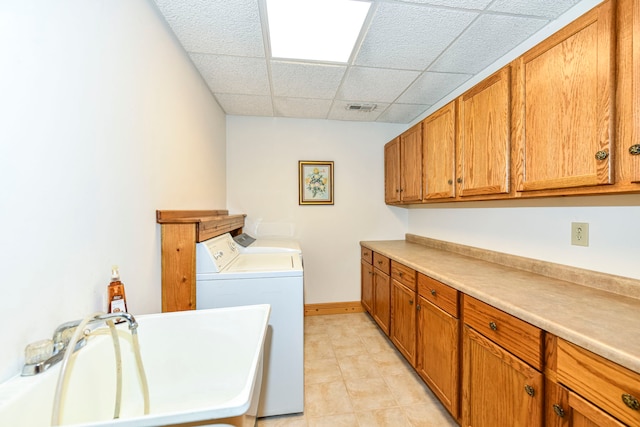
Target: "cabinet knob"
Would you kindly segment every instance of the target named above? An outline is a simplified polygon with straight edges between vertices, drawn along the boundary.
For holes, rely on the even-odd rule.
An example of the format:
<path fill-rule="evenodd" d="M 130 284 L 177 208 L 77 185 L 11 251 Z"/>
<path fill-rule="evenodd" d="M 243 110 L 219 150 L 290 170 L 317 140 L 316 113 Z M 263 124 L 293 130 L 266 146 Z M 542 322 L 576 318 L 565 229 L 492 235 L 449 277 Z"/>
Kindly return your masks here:
<path fill-rule="evenodd" d="M 449 185 L 452 185 L 453 184 L 453 180 L 451 179 L 449 179 L 448 182 Z"/>
<path fill-rule="evenodd" d="M 524 388 L 527 394 L 532 397 L 535 395 L 535 391 L 533 387 L 529 385 L 525 385 L 525 387 Z"/>
<path fill-rule="evenodd" d="M 621 397 L 626 406 L 634 410 L 640 410 L 640 402 L 633 396 L 629 394 L 625 393 L 624 392 Z"/>
<path fill-rule="evenodd" d="M 562 418 L 565 416 L 565 412 L 563 408 L 559 405 L 557 404 L 553 404 L 553 409 L 555 413 L 557 416 Z"/>
<path fill-rule="evenodd" d="M 400 272 L 398 273 L 400 277 L 403 277 L 403 272 Z"/>
<path fill-rule="evenodd" d="M 458 183 L 462 183 L 462 178 L 457 178 L 456 181 Z"/>
<path fill-rule="evenodd" d="M 419 304 L 416 305 L 416 310 L 419 311 L 421 310 L 421 305 Z"/>
<path fill-rule="evenodd" d="M 632 155 L 640 155 L 640 144 L 635 144 L 629 147 L 629 153 Z"/>
<path fill-rule="evenodd" d="M 606 159 L 609 155 L 608 151 L 603 150 L 599 150 L 595 155 L 595 157 L 596 159 L 601 161 Z"/>
<path fill-rule="evenodd" d="M 413 299 L 410 299 L 409 302 L 410 305 L 413 305 L 414 301 Z"/>
<path fill-rule="evenodd" d="M 435 289 L 431 289 L 430 292 L 432 296 L 436 296 L 436 291 Z"/>
<path fill-rule="evenodd" d="M 492 321 L 492 322 L 489 323 L 489 326 L 491 330 L 496 331 L 497 331 L 498 328 L 496 323 Z"/>

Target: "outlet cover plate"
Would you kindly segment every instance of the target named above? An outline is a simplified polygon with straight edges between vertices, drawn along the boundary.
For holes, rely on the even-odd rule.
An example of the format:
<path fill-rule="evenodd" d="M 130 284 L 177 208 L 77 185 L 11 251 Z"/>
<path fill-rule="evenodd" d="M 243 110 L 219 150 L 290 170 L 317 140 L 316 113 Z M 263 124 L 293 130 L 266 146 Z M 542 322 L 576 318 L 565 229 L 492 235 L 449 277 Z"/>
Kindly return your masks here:
<path fill-rule="evenodd" d="M 580 222 L 571 222 L 571 244 L 579 246 L 589 246 L 589 224 Z"/>

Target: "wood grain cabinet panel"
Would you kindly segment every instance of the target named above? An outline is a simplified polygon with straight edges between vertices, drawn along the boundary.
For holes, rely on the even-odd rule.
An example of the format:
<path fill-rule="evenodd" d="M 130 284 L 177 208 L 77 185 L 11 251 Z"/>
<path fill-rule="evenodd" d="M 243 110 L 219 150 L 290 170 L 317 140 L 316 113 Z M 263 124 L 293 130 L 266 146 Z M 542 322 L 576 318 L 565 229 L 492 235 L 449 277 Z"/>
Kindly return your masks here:
<path fill-rule="evenodd" d="M 449 412 L 457 419 L 459 414 L 459 320 L 455 317 L 437 307 L 421 295 L 418 295 L 417 318 L 417 333 L 416 370 Z"/>
<path fill-rule="evenodd" d="M 455 177 L 456 171 L 455 160 L 456 136 L 455 132 L 456 110 L 455 100 L 423 120 L 423 164 L 422 168 L 423 174 L 423 199 L 427 200 L 455 198 Z"/>
<path fill-rule="evenodd" d="M 386 144 L 384 149 L 385 159 L 385 202 L 389 204 L 417 202 L 421 201 L 422 197 L 422 123 L 418 123 L 395 139 Z"/>
<path fill-rule="evenodd" d="M 543 375 L 501 347 L 466 325 L 463 329 L 463 362 L 462 425 L 466 427 L 542 427 L 543 415 Z"/>
<path fill-rule="evenodd" d="M 374 297 L 373 318 L 386 335 L 390 335 L 391 313 L 390 305 L 391 303 L 391 284 L 389 275 L 384 273 L 376 268 L 374 268 Z"/>
<path fill-rule="evenodd" d="M 374 292 L 374 286 L 373 282 L 374 278 L 373 271 L 373 266 L 365 261 L 361 261 L 361 302 L 364 308 L 369 314 L 373 314 Z"/>
<path fill-rule="evenodd" d="M 404 356 L 411 365 L 415 367 L 416 335 L 416 291 L 406 286 L 397 280 L 392 279 L 392 295 L 391 300 L 392 312 L 391 329 L 390 338 L 397 348 Z"/>
<path fill-rule="evenodd" d="M 510 162 L 510 122 L 511 118 L 510 89 L 510 67 L 505 67 L 474 87 L 459 98 L 457 156 L 457 172 L 458 196 L 470 196 L 501 194 L 509 192 Z"/>
<path fill-rule="evenodd" d="M 615 35 L 614 8 L 612 0 L 607 0 L 520 57 L 514 63 L 513 118 L 513 136 L 517 191 L 527 191 L 613 184 L 613 143 L 615 128 L 614 106 L 615 98 Z"/>
<path fill-rule="evenodd" d="M 387 143 L 384 148 L 384 165 L 385 187 L 385 203 L 390 204 L 398 203 L 401 201 L 400 192 L 401 188 L 400 177 L 400 137 L 398 137 Z"/>

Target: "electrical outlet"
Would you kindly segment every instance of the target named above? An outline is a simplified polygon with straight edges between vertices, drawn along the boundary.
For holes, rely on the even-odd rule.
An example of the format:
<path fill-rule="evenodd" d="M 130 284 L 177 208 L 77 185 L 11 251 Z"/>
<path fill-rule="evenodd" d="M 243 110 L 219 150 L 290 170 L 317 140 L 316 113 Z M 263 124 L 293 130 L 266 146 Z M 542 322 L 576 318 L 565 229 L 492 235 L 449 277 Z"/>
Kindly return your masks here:
<path fill-rule="evenodd" d="M 571 244 L 579 246 L 589 246 L 589 224 L 585 223 L 571 222 Z"/>

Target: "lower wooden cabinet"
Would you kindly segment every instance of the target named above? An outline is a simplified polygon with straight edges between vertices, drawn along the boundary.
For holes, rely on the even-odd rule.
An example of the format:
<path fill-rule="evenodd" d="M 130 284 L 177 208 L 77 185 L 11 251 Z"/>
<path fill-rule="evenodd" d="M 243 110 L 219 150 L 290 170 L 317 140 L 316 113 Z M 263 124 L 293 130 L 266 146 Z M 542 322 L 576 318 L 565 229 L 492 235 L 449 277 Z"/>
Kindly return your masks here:
<path fill-rule="evenodd" d="M 392 317 L 390 338 L 397 348 L 404 356 L 411 365 L 415 367 L 416 345 L 416 292 L 394 279 L 392 282 L 392 295 L 391 299 L 392 307 Z"/>
<path fill-rule="evenodd" d="M 372 314 L 373 310 L 374 297 L 373 272 L 373 266 L 365 261 L 361 261 L 361 302 L 365 310 L 371 314 Z"/>
<path fill-rule="evenodd" d="M 626 425 L 620 422 L 601 409 L 559 384 L 547 380 L 545 384 L 545 395 L 546 399 L 545 416 L 545 427 L 622 427 Z"/>
<path fill-rule="evenodd" d="M 424 297 L 419 294 L 417 310 L 417 325 L 418 332 L 416 357 L 417 355 L 416 368 L 418 373 L 455 419 L 459 418 L 459 320 L 431 303 Z"/>
<path fill-rule="evenodd" d="M 374 286 L 374 304 L 372 316 L 386 336 L 390 334 L 390 327 L 391 321 L 390 310 L 391 288 L 389 275 L 388 275 L 374 267 L 374 276 L 373 280 Z"/>
<path fill-rule="evenodd" d="M 462 425 L 466 427 L 543 427 L 543 374 L 522 361 L 492 341 L 465 325 L 463 329 L 463 350 Z"/>

